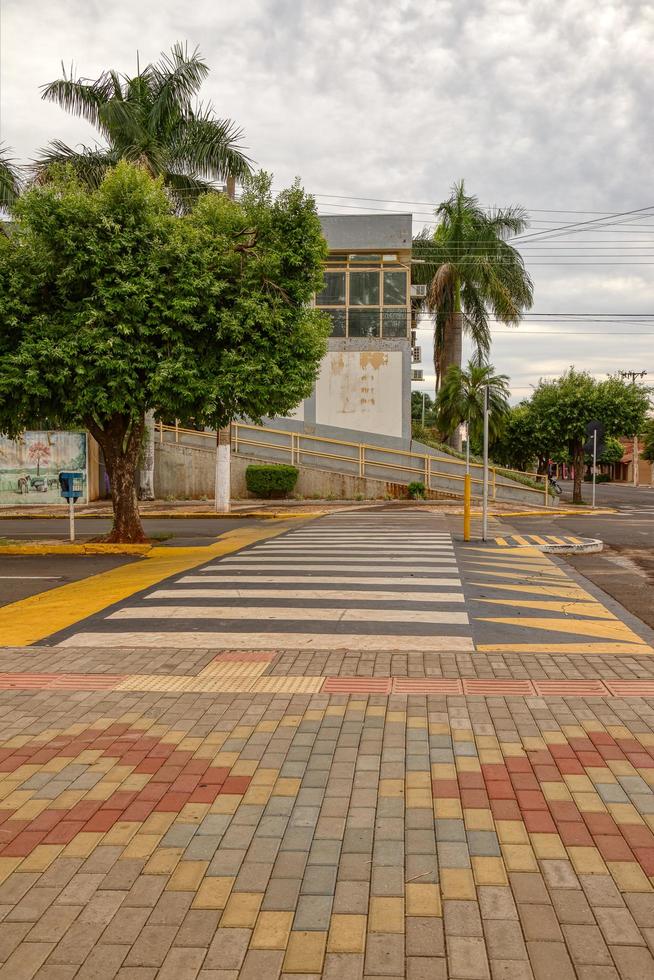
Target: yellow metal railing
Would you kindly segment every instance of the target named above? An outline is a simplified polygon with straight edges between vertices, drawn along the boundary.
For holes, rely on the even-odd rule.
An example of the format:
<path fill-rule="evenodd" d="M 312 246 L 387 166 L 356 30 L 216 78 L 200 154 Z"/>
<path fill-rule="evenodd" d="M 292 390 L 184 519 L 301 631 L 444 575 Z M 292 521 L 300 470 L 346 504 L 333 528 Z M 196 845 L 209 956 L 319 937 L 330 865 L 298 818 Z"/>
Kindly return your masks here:
<path fill-rule="evenodd" d="M 466 462 L 455 457 L 447 457 L 447 464 L 460 468 L 458 473 L 442 471 L 433 467 L 439 460 L 431 455 L 314 435 L 239 422 L 231 424 L 233 452 L 238 453 L 245 448 L 275 450 L 289 455 L 291 464 L 298 465 L 307 457 L 346 463 L 356 468 L 359 477 L 384 478 L 370 471 L 377 467 L 412 476 L 415 480 L 422 479 L 428 489 L 444 489 L 432 486 L 432 477 L 455 481 L 463 485 L 459 495 L 463 494 Z M 546 507 L 549 502 L 548 477 L 526 472 L 490 466 L 491 498 L 496 501 L 498 489 L 504 485 L 543 497 Z M 174 426 L 157 423 L 160 441 L 164 443 L 164 433 L 173 433 L 175 443 L 193 436 L 215 445 L 216 433 L 181 427 L 177 422 Z M 483 483 L 483 467 L 481 463 L 470 462 L 471 485 L 481 487 Z M 543 487 L 534 487 L 504 476 L 504 471 L 535 481 L 543 480 Z M 283 441 L 271 441 L 263 436 L 281 437 Z M 307 442 L 324 448 L 308 448 Z M 370 458 L 373 453 L 383 458 Z M 351 454 L 345 453 L 346 448 L 352 450 Z M 459 494 L 456 488 L 453 493 Z"/>

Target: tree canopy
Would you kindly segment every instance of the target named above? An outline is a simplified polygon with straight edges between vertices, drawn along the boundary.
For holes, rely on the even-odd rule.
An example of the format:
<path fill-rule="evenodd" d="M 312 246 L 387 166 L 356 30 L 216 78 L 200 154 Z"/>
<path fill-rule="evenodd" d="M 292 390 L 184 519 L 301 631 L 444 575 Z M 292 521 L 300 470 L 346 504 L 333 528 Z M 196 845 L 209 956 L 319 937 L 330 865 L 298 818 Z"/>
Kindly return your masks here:
<path fill-rule="evenodd" d="M 489 388 L 489 439 L 497 438 L 500 434 L 509 410 L 508 399 L 508 376 L 495 374 L 493 365 L 470 362 L 465 371 L 453 365 L 448 371 L 437 398 L 437 411 L 438 425 L 442 433 L 448 436 L 463 422 L 469 422 L 469 436 L 471 444 L 479 447 L 483 439 L 484 393 L 485 387 Z"/>
<path fill-rule="evenodd" d="M 142 169 L 124 162 L 108 173 L 97 190 L 89 190 L 67 174 L 55 183 L 30 190 L 15 205 L 11 237 L 0 241 L 0 313 L 5 330 L 0 335 L 0 431 L 11 435 L 46 422 L 51 427 L 86 427 L 102 446 L 111 482 L 115 515 L 114 540 L 140 540 L 143 536 L 137 510 L 134 482 L 146 411 L 218 429 L 237 416 L 260 420 L 264 415 L 289 413 L 311 391 L 330 329 L 323 316 L 308 306 L 313 293 L 320 288 L 326 247 L 313 201 L 297 184 L 274 199 L 266 175 L 255 178 L 239 203 L 217 194 L 204 195 L 188 216 L 174 216 L 161 179 L 154 180 Z"/>
<path fill-rule="evenodd" d="M 72 69 L 42 88 L 42 97 L 83 118 L 99 130 L 104 143 L 75 149 L 56 139 L 42 151 L 35 165 L 36 173 L 41 180 L 47 180 L 61 163 L 70 166 L 81 181 L 91 188 L 97 188 L 109 169 L 122 159 L 138 163 L 154 176 L 162 176 L 166 187 L 180 209 L 189 208 L 198 196 L 211 188 L 214 181 L 230 178 L 244 179 L 250 174 L 250 162 L 241 147 L 242 132 L 231 120 L 217 118 L 212 106 L 197 102 L 196 97 L 210 70 L 197 48 L 191 52 L 179 42 L 157 62 L 138 68 L 135 77 L 107 69 L 96 79 L 76 77 Z"/>

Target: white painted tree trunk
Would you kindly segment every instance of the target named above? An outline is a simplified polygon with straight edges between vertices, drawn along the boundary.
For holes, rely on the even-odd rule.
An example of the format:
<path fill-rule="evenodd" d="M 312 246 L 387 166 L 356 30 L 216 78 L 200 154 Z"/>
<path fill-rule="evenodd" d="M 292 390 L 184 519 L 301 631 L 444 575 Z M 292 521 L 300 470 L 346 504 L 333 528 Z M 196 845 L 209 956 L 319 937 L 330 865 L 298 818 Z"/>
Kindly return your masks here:
<path fill-rule="evenodd" d="M 140 470 L 139 479 L 139 497 L 143 500 L 155 500 L 154 485 L 155 443 L 155 418 L 153 412 L 147 412 L 145 418 L 145 429 Z"/>
<path fill-rule="evenodd" d="M 231 427 L 229 425 L 217 431 L 216 442 L 215 500 L 215 510 L 219 513 L 226 513 L 230 512 L 231 488 Z"/>
<path fill-rule="evenodd" d="M 638 436 L 635 434 L 633 442 L 633 483 L 636 488 L 639 484 L 639 451 Z"/>

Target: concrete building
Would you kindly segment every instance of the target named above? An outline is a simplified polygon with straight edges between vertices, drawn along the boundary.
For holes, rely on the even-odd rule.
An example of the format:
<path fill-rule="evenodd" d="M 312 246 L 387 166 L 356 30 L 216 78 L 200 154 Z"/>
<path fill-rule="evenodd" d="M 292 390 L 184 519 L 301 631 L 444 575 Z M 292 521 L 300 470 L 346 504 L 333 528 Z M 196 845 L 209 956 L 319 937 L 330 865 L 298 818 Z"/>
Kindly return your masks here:
<path fill-rule="evenodd" d="M 322 216 L 320 220 L 329 249 L 323 290 L 315 296 L 315 306 L 329 314 L 333 329 L 313 393 L 296 410 L 290 418 L 270 420 L 276 426 L 324 436 L 358 441 L 369 435 L 382 444 L 397 446 L 410 443 L 411 435 L 410 404 L 411 380 L 411 324 L 410 319 L 412 219 L 410 214 Z"/>

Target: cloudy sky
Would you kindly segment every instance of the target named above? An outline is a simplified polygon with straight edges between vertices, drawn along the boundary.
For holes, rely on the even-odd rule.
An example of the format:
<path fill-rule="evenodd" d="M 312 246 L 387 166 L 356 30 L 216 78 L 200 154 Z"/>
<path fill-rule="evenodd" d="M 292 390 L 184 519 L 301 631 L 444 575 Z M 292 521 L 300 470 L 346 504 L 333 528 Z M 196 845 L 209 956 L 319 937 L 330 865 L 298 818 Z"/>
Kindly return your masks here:
<path fill-rule="evenodd" d="M 646 0 L 333 0 L 204 0 L 182 4 L 168 0 L 2 0 L 1 139 L 24 161 L 54 136 L 73 144 L 94 139 L 89 126 L 40 101 L 38 86 L 60 75 L 61 61 L 92 78 L 109 66 L 133 74 L 138 47 L 142 64 L 180 40 L 199 45 L 212 70 L 202 96 L 242 126 L 251 156 L 283 186 L 298 173 L 325 213 L 377 210 L 413 211 L 416 230 L 433 217 L 433 209 L 460 177 L 484 205 L 522 204 L 532 216 L 529 233 L 551 231 L 547 239 L 524 241 L 523 252 L 536 286 L 533 312 L 517 330 L 496 327 L 492 358 L 496 368 L 511 375 L 514 398 L 525 397 L 539 377 L 560 374 L 570 363 L 600 376 L 617 369 L 647 369 L 654 378 L 654 190 L 651 179 L 653 113 L 651 53 L 654 48 L 654 7 Z M 434 384 L 427 323 L 420 337 L 426 364 L 424 389 Z M 560 233 L 553 229 L 581 221 L 594 223 Z M 581 323 L 564 314 L 592 314 Z"/>

